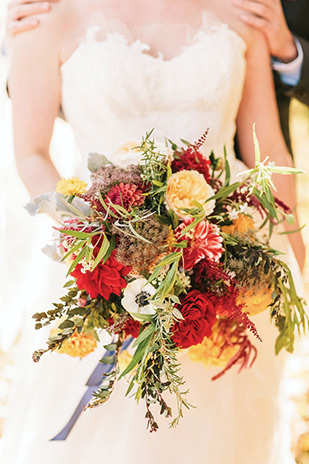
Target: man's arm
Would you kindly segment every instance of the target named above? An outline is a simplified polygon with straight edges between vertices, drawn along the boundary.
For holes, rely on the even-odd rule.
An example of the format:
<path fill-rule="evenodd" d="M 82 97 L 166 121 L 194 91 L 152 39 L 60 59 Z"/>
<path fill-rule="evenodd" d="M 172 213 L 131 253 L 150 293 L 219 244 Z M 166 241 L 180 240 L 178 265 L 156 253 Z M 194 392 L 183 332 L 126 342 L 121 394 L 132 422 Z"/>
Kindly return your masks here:
<path fill-rule="evenodd" d="M 309 106 L 309 41 L 301 37 L 297 37 L 301 45 L 304 56 L 299 80 L 296 86 L 285 86 L 284 92 L 289 96 L 295 98 L 301 102 Z"/>
<path fill-rule="evenodd" d="M 297 8 L 299 12 L 298 17 L 294 23 L 289 27 L 287 19 L 280 0 L 232 0 L 235 7 L 240 10 L 239 16 L 241 20 L 252 27 L 257 29 L 264 33 L 268 43 L 270 53 L 275 59 L 274 61 L 280 64 L 275 66 L 279 79 L 277 79 L 279 95 L 296 98 L 309 106 L 309 37 L 305 38 L 302 34 L 297 35 L 298 24 L 299 20 L 306 21 L 307 10 L 303 12 L 299 10 L 306 8 L 300 4 L 293 3 L 289 10 Z M 303 56 L 300 61 L 299 57 L 300 50 Z M 299 43 L 297 48 L 297 38 Z"/>

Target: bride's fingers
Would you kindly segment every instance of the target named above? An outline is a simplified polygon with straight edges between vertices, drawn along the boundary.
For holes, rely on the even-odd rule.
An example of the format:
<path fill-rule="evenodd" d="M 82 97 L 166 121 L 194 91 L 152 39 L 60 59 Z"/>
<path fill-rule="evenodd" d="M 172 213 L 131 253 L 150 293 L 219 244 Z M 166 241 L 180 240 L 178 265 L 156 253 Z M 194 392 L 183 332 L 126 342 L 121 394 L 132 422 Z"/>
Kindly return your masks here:
<path fill-rule="evenodd" d="M 19 5 L 26 5 L 34 3 L 42 3 L 42 0 L 11 0 L 9 3 L 9 9 L 12 7 Z M 48 0 L 49 3 L 55 3 L 59 1 L 60 0 Z"/>
<path fill-rule="evenodd" d="M 13 21 L 8 24 L 7 25 L 7 33 L 9 36 L 13 36 L 19 33 L 25 32 L 35 28 L 40 24 L 38 19 L 28 19 L 28 20 L 20 21 Z"/>
<path fill-rule="evenodd" d="M 237 7 L 245 11 L 247 13 L 243 13 L 246 14 L 253 15 L 263 19 L 270 19 L 272 12 L 272 10 L 267 2 L 262 0 L 261 1 L 251 0 L 233 0 L 233 4 Z"/>
<path fill-rule="evenodd" d="M 35 3 L 22 5 L 22 4 L 12 7 L 8 10 L 7 21 L 7 25 L 11 22 L 16 21 L 38 14 L 47 13 L 50 9 L 50 4 L 47 2 L 38 2 L 40 3 Z"/>
<path fill-rule="evenodd" d="M 268 24 L 268 21 L 265 19 L 249 13 L 244 13 L 240 15 L 240 19 L 244 22 L 250 26 L 254 27 L 256 29 L 263 31 L 267 28 Z"/>

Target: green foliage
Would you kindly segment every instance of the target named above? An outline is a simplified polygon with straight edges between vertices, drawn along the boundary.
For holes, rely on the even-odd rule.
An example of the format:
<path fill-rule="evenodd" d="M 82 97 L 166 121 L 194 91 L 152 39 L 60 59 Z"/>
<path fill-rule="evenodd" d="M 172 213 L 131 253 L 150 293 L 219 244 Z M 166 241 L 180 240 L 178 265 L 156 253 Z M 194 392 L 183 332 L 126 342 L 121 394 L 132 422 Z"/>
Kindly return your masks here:
<path fill-rule="evenodd" d="M 304 308 L 304 300 L 297 295 L 293 278 L 290 270 L 286 263 L 279 259 L 280 252 L 270 247 L 267 243 L 263 243 L 250 233 L 244 234 L 239 234 L 235 233 L 232 237 L 233 241 L 226 241 L 225 246 L 225 253 L 228 257 L 226 261 L 226 267 L 231 271 L 235 272 L 237 281 L 244 287 L 251 288 L 258 287 L 262 284 L 265 288 L 272 289 L 272 303 L 269 305 L 271 317 L 279 331 L 279 335 L 276 341 L 275 350 L 277 355 L 283 347 L 289 352 L 293 352 L 294 347 L 295 333 L 305 332 L 308 327 L 308 317 Z"/>
<path fill-rule="evenodd" d="M 133 395 L 138 402 L 142 399 L 146 402 L 146 417 L 150 431 L 156 431 L 158 428 L 158 424 L 151 409 L 153 404 L 157 403 L 160 407 L 160 414 L 165 417 L 172 418 L 172 409 L 166 402 L 163 396 L 164 392 L 168 392 L 176 396 L 177 406 L 177 415 L 171 422 L 172 427 L 176 426 L 183 415 L 183 409 L 192 407 L 188 402 L 186 398 L 188 390 L 183 390 L 184 382 L 183 378 L 179 375 L 180 366 L 177 358 L 177 350 L 171 338 L 171 330 L 178 315 L 171 311 L 173 305 L 168 303 L 159 307 L 154 321 L 143 330 L 134 344 L 136 348 L 133 358 L 131 362 L 121 375 L 120 378 L 131 373 L 130 383 L 127 392 L 128 396 L 135 387 Z"/>
<path fill-rule="evenodd" d="M 118 364 L 118 360 L 120 351 L 123 341 L 122 337 L 120 336 L 115 344 L 113 344 L 113 348 L 114 354 L 110 356 L 105 356 L 101 361 L 101 362 L 112 365 L 112 370 L 108 373 L 104 374 L 100 387 L 97 391 L 93 393 L 93 398 L 92 402 L 88 404 L 86 408 L 93 408 L 101 405 L 105 403 L 110 397 L 113 392 L 116 380 L 117 380 Z"/>
<path fill-rule="evenodd" d="M 143 155 L 137 170 L 137 178 L 141 177 L 143 184 L 144 204 L 129 211 L 121 204 L 114 204 L 98 189 L 93 199 L 95 205 L 86 217 L 78 208 L 77 198 L 61 199 L 72 216 L 78 218 L 78 230 L 71 230 L 69 225 L 60 229 L 63 247 L 67 250 L 62 260 L 70 260 L 68 276 L 79 262 L 86 271 L 92 272 L 100 265 L 105 263 L 115 248 L 117 239 L 117 258 L 120 263 L 133 269 L 132 275 L 126 276 L 127 281 L 132 279 L 133 272 L 146 278 L 155 290 L 150 302 L 156 314 L 127 313 L 121 305 L 121 296 L 111 295 L 107 302 L 103 297 L 91 298 L 84 291 L 77 288 L 73 279 L 64 284 L 67 292 L 49 311 L 34 314 L 35 328 L 39 329 L 58 320 L 58 332 L 47 340 L 47 349 L 37 350 L 33 356 L 37 362 L 45 352 L 56 350 L 76 332 L 91 332 L 98 341 L 100 330 L 105 329 L 112 334 L 117 334 L 117 339 L 104 347 L 110 353 L 100 361 L 111 366 L 111 371 L 102 378 L 102 382 L 89 407 L 94 407 L 106 402 L 113 392 L 116 380 L 127 376 L 129 383 L 127 394 L 134 396 L 137 402 L 144 400 L 146 405 L 146 418 L 150 431 L 158 430 L 158 424 L 153 412 L 153 405 L 158 403 L 161 415 L 170 418 L 172 428 L 178 424 L 186 409 L 192 407 L 188 401 L 184 380 L 180 374 L 180 365 L 177 358 L 178 350 L 173 341 L 173 328 L 176 321 L 180 321 L 183 317 L 178 307 L 190 286 L 194 288 L 194 273 L 183 269 L 183 255 L 188 245 L 185 236 L 193 231 L 201 221 L 206 220 L 221 227 L 232 223 L 232 211 L 238 213 L 246 208 L 244 197 L 255 196 L 250 206 L 267 213 L 260 229 L 268 228 L 270 238 L 275 223 L 280 223 L 281 217 L 289 223 L 293 223 L 293 216 L 282 211 L 277 207 L 272 191 L 275 187 L 272 181 L 272 173 L 291 174 L 299 171 L 289 168 L 276 167 L 265 159 L 262 163 L 258 142 L 254 131 L 254 139 L 256 160 L 254 168 L 245 172 L 242 181 L 231 183 L 230 168 L 225 150 L 223 160 L 210 153 L 211 185 L 215 193 L 208 201 L 215 200 L 215 211 L 206 218 L 203 198 L 182 211 L 192 217 L 192 222 L 183 229 L 180 238 L 171 244 L 169 226 L 175 231 L 181 221 L 172 209 L 167 210 L 165 198 L 169 178 L 172 174 L 171 163 L 166 151 L 157 147 L 151 132 L 147 134 L 138 148 Z M 308 327 L 308 318 L 305 312 L 303 300 L 298 297 L 290 270 L 286 264 L 278 258 L 280 252 L 272 248 L 266 238 L 260 241 L 255 232 L 222 234 L 224 250 L 220 263 L 213 263 L 214 278 L 210 278 L 203 285 L 203 291 L 222 296 L 230 285 L 240 289 L 265 287 L 272 292 L 272 301 L 269 307 L 271 317 L 279 331 L 275 346 L 277 355 L 284 347 L 287 351 L 293 351 L 295 335 Z M 131 361 L 123 372 L 119 373 L 118 359 L 125 335 L 124 329 L 128 320 L 132 321 L 132 317 L 141 323 L 139 334 L 133 345 L 135 350 Z M 91 168 L 95 173 L 99 166 L 110 162 L 97 154 L 92 157 Z M 176 398 L 177 412 L 173 411 L 164 398 L 170 394 Z M 174 142 L 169 142 L 175 158 L 180 159 L 181 153 Z"/>
<path fill-rule="evenodd" d="M 64 297 L 60 298 L 61 303 L 53 303 L 54 309 L 41 313 L 37 313 L 32 317 L 36 320 L 35 328 L 39 329 L 52 323 L 57 320 L 61 321 L 58 327 L 58 333 L 50 337 L 47 341 L 47 348 L 44 350 L 39 350 L 34 353 L 34 358 L 38 361 L 43 354 L 61 347 L 64 341 L 70 338 L 76 330 L 80 333 L 81 331 L 92 332 L 96 339 L 99 340 L 98 331 L 101 329 L 105 329 L 109 328 L 109 324 L 108 319 L 116 313 L 119 315 L 126 313 L 121 306 L 119 297 L 113 295 L 108 302 L 101 297 L 90 299 L 84 290 L 79 290 L 76 286 L 69 289 L 68 293 Z M 87 301 L 86 306 L 80 306 L 79 300 Z"/>
<path fill-rule="evenodd" d="M 140 146 L 138 148 L 142 151 L 141 162 L 139 166 L 141 171 L 141 178 L 146 186 L 150 186 L 148 193 L 149 197 L 148 201 L 155 210 L 160 214 L 164 211 L 165 207 L 164 205 L 165 195 L 167 188 L 167 182 L 168 178 L 171 174 L 171 170 L 167 160 L 167 156 L 158 149 L 155 142 L 151 137 L 153 131 L 147 133 Z"/>

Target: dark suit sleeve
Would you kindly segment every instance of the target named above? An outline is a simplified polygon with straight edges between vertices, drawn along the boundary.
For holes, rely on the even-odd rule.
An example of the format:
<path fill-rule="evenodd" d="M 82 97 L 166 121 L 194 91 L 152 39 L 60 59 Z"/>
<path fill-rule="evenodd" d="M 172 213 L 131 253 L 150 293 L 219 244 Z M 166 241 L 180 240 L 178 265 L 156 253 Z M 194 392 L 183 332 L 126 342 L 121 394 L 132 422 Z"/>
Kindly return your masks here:
<path fill-rule="evenodd" d="M 293 92 L 292 88 L 292 96 L 308 106 L 309 104 L 309 40 L 304 39 L 300 37 L 298 37 L 302 47 L 304 55 L 304 59 L 302 69 L 301 77 L 299 82 Z"/>
<path fill-rule="evenodd" d="M 309 106 L 309 40 L 304 39 L 298 36 L 297 37 L 302 47 L 304 56 L 300 80 L 296 86 L 291 86 L 281 83 L 278 78 L 276 79 L 279 92 L 278 93 L 283 97 L 294 98 L 305 104 Z"/>

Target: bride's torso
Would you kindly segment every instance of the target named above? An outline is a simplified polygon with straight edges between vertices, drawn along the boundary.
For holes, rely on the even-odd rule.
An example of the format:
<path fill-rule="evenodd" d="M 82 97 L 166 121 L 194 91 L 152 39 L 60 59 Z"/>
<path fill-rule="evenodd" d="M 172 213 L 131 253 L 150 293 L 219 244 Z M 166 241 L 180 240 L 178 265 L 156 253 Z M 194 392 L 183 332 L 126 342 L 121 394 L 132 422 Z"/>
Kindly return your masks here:
<path fill-rule="evenodd" d="M 224 144 L 233 163 L 233 140 L 236 128 L 235 121 L 241 98 L 245 71 L 245 54 L 247 46 L 245 38 L 241 32 L 233 30 L 213 13 L 214 8 L 181 12 L 174 22 L 168 16 L 161 22 L 156 22 L 144 11 L 145 22 L 139 20 L 138 24 L 125 21 L 125 12 L 119 11 L 117 18 L 109 8 L 99 7 L 96 0 L 91 0 L 93 7 L 82 22 L 76 21 L 77 26 L 62 49 L 63 61 L 61 68 L 62 86 L 62 104 L 67 119 L 73 129 L 83 156 L 82 166 L 88 153 L 94 151 L 109 154 L 128 140 L 139 140 L 148 131 L 155 129 L 155 137 L 162 140 L 167 137 L 176 141 L 181 138 L 191 141 L 197 140 L 208 127 L 209 133 L 205 151 L 214 150 L 217 156 L 223 154 Z M 82 10 L 78 10 L 79 18 Z"/>

